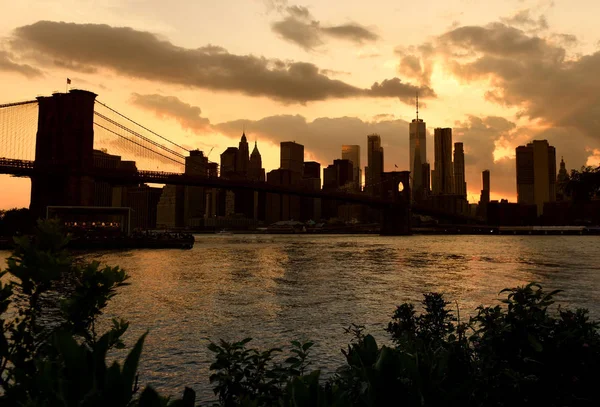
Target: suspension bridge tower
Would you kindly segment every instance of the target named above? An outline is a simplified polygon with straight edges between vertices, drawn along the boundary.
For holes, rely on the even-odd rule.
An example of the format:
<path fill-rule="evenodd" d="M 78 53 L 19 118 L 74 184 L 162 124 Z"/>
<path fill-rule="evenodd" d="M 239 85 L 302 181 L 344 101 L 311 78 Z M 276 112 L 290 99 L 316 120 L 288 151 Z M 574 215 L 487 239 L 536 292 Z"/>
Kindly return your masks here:
<path fill-rule="evenodd" d="M 33 214 L 40 217 L 45 216 L 46 207 L 51 205 L 62 206 L 89 206 L 93 205 L 94 187 L 94 179 L 85 175 L 93 165 L 94 130 L 93 125 L 95 99 L 97 95 L 91 92 L 82 90 L 71 90 L 67 93 L 56 93 L 48 97 L 38 97 L 38 127 L 36 136 L 35 165 L 36 171 L 31 180 L 31 195 L 30 208 Z"/>

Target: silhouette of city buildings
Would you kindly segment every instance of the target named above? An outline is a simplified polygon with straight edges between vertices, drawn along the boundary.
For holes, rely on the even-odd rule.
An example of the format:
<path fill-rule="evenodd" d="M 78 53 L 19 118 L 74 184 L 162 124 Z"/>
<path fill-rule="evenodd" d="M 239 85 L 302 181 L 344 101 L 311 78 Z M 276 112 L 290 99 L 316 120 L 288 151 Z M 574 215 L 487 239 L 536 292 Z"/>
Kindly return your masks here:
<path fill-rule="evenodd" d="M 465 164 L 465 147 L 462 142 L 452 142 L 452 128 L 434 128 L 434 170 L 427 161 L 426 123 L 417 117 L 409 125 L 409 171 L 385 172 L 382 138 L 379 134 L 367 134 L 367 165 L 364 170 L 365 185 L 362 189 L 360 145 L 347 144 L 341 145 L 341 156 L 322 168 L 318 161 L 304 161 L 304 146 L 294 141 L 280 142 L 280 167 L 265 174 L 257 141 L 251 150 L 244 131 L 238 145 L 226 148 L 220 155 L 219 163 L 211 162 L 202 150 L 191 150 L 185 160 L 185 174 L 200 177 L 256 182 L 311 191 L 326 191 L 361 194 L 382 199 L 401 196 L 420 206 L 455 214 L 476 215 L 491 225 L 525 226 L 539 224 L 567 225 L 581 223 L 581 219 L 598 219 L 599 202 L 576 203 L 571 201 L 565 189 L 570 178 L 563 158 L 556 175 L 556 149 L 545 140 L 537 140 L 516 148 L 516 171 L 517 203 L 491 200 L 491 175 L 489 170 L 482 171 L 482 187 L 477 205 L 468 203 Z M 250 229 L 283 221 L 322 222 L 331 220 L 362 223 L 381 221 L 382 210 L 332 199 L 309 198 L 281 193 L 263 192 L 247 189 L 231 190 L 198 186 L 166 185 L 162 188 L 109 182 L 83 175 L 90 168 L 122 171 L 133 174 L 137 172 L 136 164 L 104 150 L 93 150 L 93 121 L 95 93 L 73 90 L 67 94 L 55 94 L 50 97 L 38 97 L 39 115 L 36 139 L 36 164 L 67 168 L 71 171 L 59 175 L 42 173 L 32 177 L 31 208 L 37 216 L 43 216 L 47 206 L 112 207 L 131 207 L 131 224 L 132 229 L 175 228 L 204 229 L 236 228 Z M 402 190 L 396 191 L 392 185 L 398 185 Z"/>

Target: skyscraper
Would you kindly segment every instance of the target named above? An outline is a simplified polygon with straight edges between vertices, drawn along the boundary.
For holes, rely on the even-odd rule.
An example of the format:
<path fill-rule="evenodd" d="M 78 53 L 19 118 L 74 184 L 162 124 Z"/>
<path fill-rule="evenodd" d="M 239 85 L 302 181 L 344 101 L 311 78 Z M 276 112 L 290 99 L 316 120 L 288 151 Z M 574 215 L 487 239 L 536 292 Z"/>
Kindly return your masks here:
<path fill-rule="evenodd" d="M 424 177 L 422 171 L 422 165 L 427 162 L 426 135 L 426 123 L 418 117 L 418 95 L 417 93 L 416 104 L 416 119 L 413 119 L 409 126 L 409 160 L 411 176 L 411 189 L 416 192 L 422 188 Z"/>
<path fill-rule="evenodd" d="M 185 226 L 198 226 L 204 217 L 206 206 L 205 188 L 198 186 L 185 186 L 184 191 L 184 216 L 183 221 Z M 188 157 L 185 157 L 185 173 L 189 175 L 194 175 L 204 177 L 208 177 L 208 158 L 204 156 L 203 152 L 199 150 L 193 150 Z"/>
<path fill-rule="evenodd" d="M 300 144 L 293 142 L 280 142 L 280 169 L 287 169 L 300 174 L 300 178 L 302 177 L 304 162 L 304 146 Z"/>
<path fill-rule="evenodd" d="M 249 164 L 249 148 L 246 137 L 245 132 L 242 135 L 239 143 L 237 160 L 236 169 L 239 174 L 245 177 L 247 176 Z"/>
<path fill-rule="evenodd" d="M 454 191 L 453 170 L 452 155 L 452 128 L 436 128 L 434 131 L 434 144 L 435 160 L 432 180 L 433 184 L 432 192 L 436 195 L 447 194 L 452 194 Z"/>
<path fill-rule="evenodd" d="M 342 145 L 342 159 L 347 159 L 352 163 L 353 167 L 353 179 L 355 187 L 354 188 L 356 192 L 361 190 L 362 179 L 362 175 L 360 163 L 360 145 Z"/>
<path fill-rule="evenodd" d="M 488 217 L 487 216 L 487 207 L 490 201 L 490 171 L 485 169 L 482 173 L 482 188 L 479 202 L 477 210 L 478 215 L 484 218 Z"/>
<path fill-rule="evenodd" d="M 464 153 L 463 142 L 458 142 L 454 144 L 454 192 L 455 194 L 466 198 L 467 192 L 465 178 L 465 170 Z"/>
<path fill-rule="evenodd" d="M 235 147 L 228 147 L 221 155 L 220 172 L 220 176 L 226 178 L 230 177 L 235 176 L 237 170 L 238 154 L 239 150 Z"/>
<path fill-rule="evenodd" d="M 560 168 L 558 173 L 556 186 L 557 194 L 557 200 L 561 201 L 566 199 L 565 193 L 565 189 L 567 184 L 569 180 L 569 177 L 563 157 L 561 157 Z"/>
<path fill-rule="evenodd" d="M 365 170 L 366 174 L 366 183 L 365 188 L 370 195 L 377 195 L 381 185 L 381 175 L 384 170 L 384 162 L 383 147 L 381 147 L 381 138 L 378 134 L 367 135 L 368 143 L 368 165 Z"/>
<path fill-rule="evenodd" d="M 257 147 L 257 143 L 255 140 L 255 145 L 251 154 L 248 167 L 248 178 L 251 180 L 265 182 L 265 171 L 262 165 L 262 158 L 260 153 Z"/>
<path fill-rule="evenodd" d="M 518 203 L 529 204 L 535 204 L 537 207 L 538 216 L 542 214 L 543 210 L 543 206 L 545 202 L 554 202 L 556 199 L 556 159 L 555 147 L 549 145 L 546 140 L 535 140 L 527 145 L 517 147 L 516 152 L 517 188 L 517 193 Z"/>

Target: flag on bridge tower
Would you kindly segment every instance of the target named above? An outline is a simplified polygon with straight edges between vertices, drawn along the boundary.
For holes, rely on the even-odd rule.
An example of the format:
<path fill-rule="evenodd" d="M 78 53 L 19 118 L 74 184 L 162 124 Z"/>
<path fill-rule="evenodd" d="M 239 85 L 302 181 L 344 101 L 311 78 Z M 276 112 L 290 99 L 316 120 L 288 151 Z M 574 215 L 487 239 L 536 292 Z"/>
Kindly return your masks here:
<path fill-rule="evenodd" d="M 71 84 L 71 79 L 69 78 L 67 78 L 67 84 Z"/>

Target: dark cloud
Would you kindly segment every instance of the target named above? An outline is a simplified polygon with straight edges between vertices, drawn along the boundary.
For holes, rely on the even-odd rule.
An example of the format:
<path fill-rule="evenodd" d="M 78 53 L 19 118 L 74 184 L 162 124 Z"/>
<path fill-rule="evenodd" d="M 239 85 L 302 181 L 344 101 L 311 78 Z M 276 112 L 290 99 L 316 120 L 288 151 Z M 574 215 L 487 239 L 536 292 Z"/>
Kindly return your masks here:
<path fill-rule="evenodd" d="M 42 71 L 30 65 L 22 64 L 15 62 L 14 56 L 10 52 L 0 50 L 0 71 L 9 72 L 15 72 L 23 75 L 28 78 L 33 78 L 43 76 Z"/>
<path fill-rule="evenodd" d="M 201 108 L 188 104 L 173 96 L 164 96 L 156 94 L 144 95 L 133 93 L 131 96 L 131 102 L 135 105 L 144 109 L 152 112 L 160 118 L 170 118 L 178 121 L 181 126 L 184 130 L 189 130 L 198 133 L 206 129 L 210 123 L 208 119 L 201 116 Z"/>
<path fill-rule="evenodd" d="M 289 62 L 250 55 L 234 55 L 219 47 L 211 45 L 195 49 L 186 49 L 157 38 L 154 34 L 123 27 L 113 27 L 106 25 L 41 21 L 34 24 L 16 28 L 11 44 L 15 50 L 28 50 L 28 55 L 46 63 L 50 59 L 66 66 L 82 66 L 95 69 L 105 68 L 126 76 L 213 90 L 237 92 L 252 96 L 264 96 L 286 103 L 303 103 L 334 98 L 373 97 L 405 97 L 406 89 L 414 85 L 395 86 L 397 94 L 390 90 L 383 92 L 374 84 L 378 91 L 358 88 L 342 81 L 331 79 L 320 72 L 318 66 L 302 62 Z M 424 88 L 423 94 L 435 95 L 431 89 Z M 394 83 L 399 79 L 390 79 Z"/>
<path fill-rule="evenodd" d="M 489 80 L 492 86 L 487 95 L 488 99 L 506 106 L 522 108 L 521 115 L 533 119 L 540 119 L 546 126 L 571 128 L 573 134 L 582 134 L 600 139 L 600 78 L 597 74 L 600 69 L 600 51 L 590 55 L 567 58 L 566 49 L 549 39 L 530 35 L 520 30 L 500 24 L 494 24 L 484 27 L 462 27 L 443 35 L 442 39 L 448 46 L 445 51 L 449 66 L 456 76 L 468 82 L 482 79 Z M 456 57 L 461 54 L 467 54 L 468 58 Z"/>
<path fill-rule="evenodd" d="M 426 98 L 435 97 L 435 92 L 430 88 L 426 86 L 421 86 L 421 87 L 405 83 L 404 83 L 398 78 L 391 79 L 387 79 L 379 83 L 372 84 L 371 91 L 373 95 L 385 97 L 386 96 L 391 97 L 392 95 L 397 97 L 401 100 L 408 104 L 412 103 L 416 93 L 418 92 L 420 97 Z"/>
<path fill-rule="evenodd" d="M 501 18 L 500 20 L 508 25 L 509 25 L 526 29 L 537 30 L 546 30 L 549 28 L 547 20 L 545 16 L 541 15 L 536 18 L 533 17 L 530 9 L 522 9 L 517 12 L 509 17 Z"/>
<path fill-rule="evenodd" d="M 356 23 L 349 23 L 337 25 L 323 25 L 318 21 L 314 19 L 306 7 L 296 6 L 280 7 L 278 9 L 284 16 L 281 20 L 274 22 L 271 26 L 272 30 L 285 40 L 293 43 L 308 51 L 312 50 L 324 44 L 326 36 L 359 44 L 376 41 L 380 38 L 375 32 L 363 26 Z"/>

